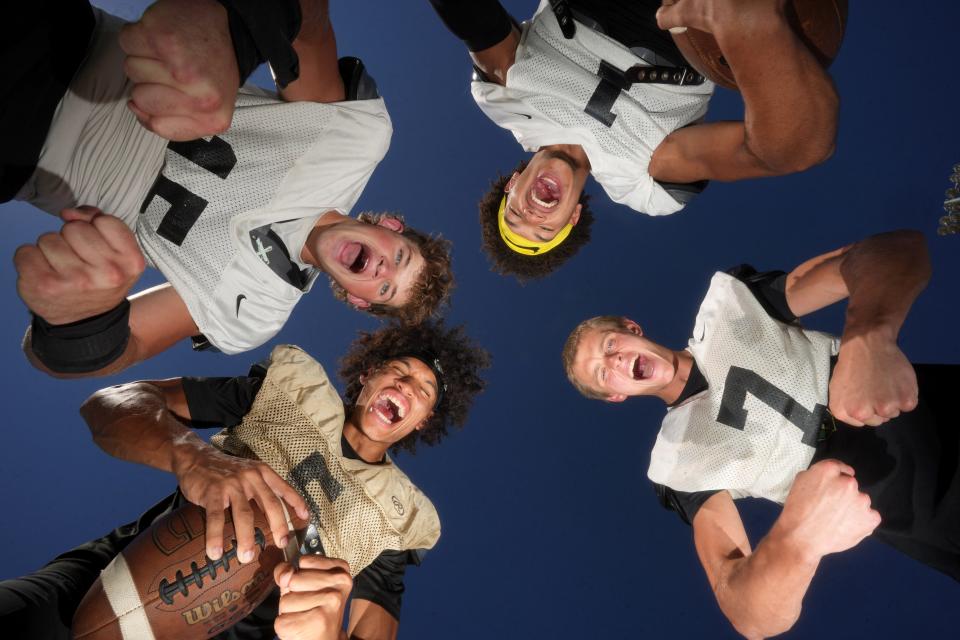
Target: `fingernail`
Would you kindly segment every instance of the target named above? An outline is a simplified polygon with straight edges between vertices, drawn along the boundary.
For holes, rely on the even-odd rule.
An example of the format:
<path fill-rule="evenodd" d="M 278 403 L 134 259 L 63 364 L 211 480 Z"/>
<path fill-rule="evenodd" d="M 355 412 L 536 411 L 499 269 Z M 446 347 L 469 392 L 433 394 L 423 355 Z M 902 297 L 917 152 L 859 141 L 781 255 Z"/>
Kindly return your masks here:
<path fill-rule="evenodd" d="M 280 537 L 280 545 L 278 546 L 284 547 L 288 544 L 289 538 L 285 535 Z"/>
<path fill-rule="evenodd" d="M 216 560 L 220 558 L 222 554 L 222 547 L 214 547 L 209 550 L 208 554 L 211 560 Z"/>
<path fill-rule="evenodd" d="M 310 513 L 309 515 L 309 511 L 305 508 L 303 509 L 302 509 L 298 512 L 301 518 L 305 519 L 309 519 Z"/>
<path fill-rule="evenodd" d="M 677 26 L 679 27 L 671 27 L 669 30 L 670 33 L 677 34 L 681 34 L 687 31 L 687 27 Z"/>
<path fill-rule="evenodd" d="M 254 554 L 252 550 L 243 550 L 239 555 L 241 563 L 247 563 L 253 560 Z"/>

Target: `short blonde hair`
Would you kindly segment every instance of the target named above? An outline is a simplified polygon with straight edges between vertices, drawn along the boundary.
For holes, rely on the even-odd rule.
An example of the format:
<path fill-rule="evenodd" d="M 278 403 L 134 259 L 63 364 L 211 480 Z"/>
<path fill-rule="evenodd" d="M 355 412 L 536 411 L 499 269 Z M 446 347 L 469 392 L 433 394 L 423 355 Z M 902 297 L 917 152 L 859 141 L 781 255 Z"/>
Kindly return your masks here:
<path fill-rule="evenodd" d="M 568 337 L 564 345 L 562 353 L 563 366 L 568 379 L 577 391 L 589 399 L 606 400 L 608 395 L 591 388 L 580 381 L 574 375 L 573 368 L 574 362 L 584 334 L 587 330 L 627 329 L 627 318 L 615 315 L 605 315 L 591 318 L 583 321 L 575 327 Z"/>

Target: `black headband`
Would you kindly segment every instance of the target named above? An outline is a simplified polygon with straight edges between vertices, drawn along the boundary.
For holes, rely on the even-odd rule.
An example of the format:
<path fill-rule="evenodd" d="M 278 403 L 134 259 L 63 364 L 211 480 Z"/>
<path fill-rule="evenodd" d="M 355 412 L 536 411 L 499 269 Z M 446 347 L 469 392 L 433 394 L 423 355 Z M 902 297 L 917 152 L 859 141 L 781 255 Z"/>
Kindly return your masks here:
<path fill-rule="evenodd" d="M 437 385 L 437 395 L 433 409 L 436 409 L 440 404 L 445 394 L 447 387 L 444 381 L 444 373 L 439 360 L 435 355 L 427 351 L 411 351 L 393 358 L 400 358 L 411 357 L 421 361 L 432 371 L 435 377 Z"/>

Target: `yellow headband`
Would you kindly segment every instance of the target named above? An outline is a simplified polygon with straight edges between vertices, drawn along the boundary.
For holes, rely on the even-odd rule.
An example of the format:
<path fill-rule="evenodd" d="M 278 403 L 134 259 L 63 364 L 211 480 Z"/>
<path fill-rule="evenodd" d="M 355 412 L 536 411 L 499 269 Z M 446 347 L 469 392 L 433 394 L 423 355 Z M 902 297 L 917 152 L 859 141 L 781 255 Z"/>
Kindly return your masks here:
<path fill-rule="evenodd" d="M 501 237 L 506 245 L 515 252 L 525 255 L 533 256 L 546 253 L 558 246 L 568 237 L 574 225 L 568 224 L 560 230 L 554 238 L 545 242 L 532 241 L 513 232 L 505 222 L 505 212 L 507 195 L 505 194 L 501 202 L 498 213 L 498 225 Z"/>

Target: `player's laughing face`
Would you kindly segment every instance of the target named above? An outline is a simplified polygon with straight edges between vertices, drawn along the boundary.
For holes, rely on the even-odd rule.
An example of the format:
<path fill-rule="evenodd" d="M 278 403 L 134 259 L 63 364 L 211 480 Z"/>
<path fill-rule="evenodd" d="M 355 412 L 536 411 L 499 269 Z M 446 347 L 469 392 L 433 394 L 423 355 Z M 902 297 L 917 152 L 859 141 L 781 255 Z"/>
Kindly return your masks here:
<path fill-rule="evenodd" d="M 640 326 L 632 321 L 626 321 L 627 327 L 592 327 L 585 329 L 581 336 L 572 369 L 573 374 L 579 383 L 600 393 L 609 401 L 620 402 L 631 396 L 652 395 L 664 390 L 674 379 L 677 367 L 674 352 L 644 337 Z"/>
<path fill-rule="evenodd" d="M 423 425 L 432 414 L 438 393 L 436 376 L 427 365 L 415 357 L 402 357 L 390 360 L 374 371 L 361 377 L 363 387 L 357 399 L 356 409 L 360 417 L 354 421 L 366 437 L 376 442 L 392 445 Z"/>
<path fill-rule="evenodd" d="M 579 201 L 589 170 L 583 163 L 563 151 L 545 148 L 537 152 L 521 173 L 514 173 L 505 188 L 507 199 L 503 218 L 513 232 L 531 241 L 546 242 L 554 238 L 560 230 L 568 224 L 577 225 L 582 207 Z"/>
<path fill-rule="evenodd" d="M 393 307 L 402 307 L 408 302 L 410 293 L 424 266 L 424 259 L 417 245 L 402 235 L 403 223 L 394 218 L 385 217 L 375 225 L 348 219 L 329 228 L 317 236 L 313 252 L 317 259 L 317 264 L 347 292 L 347 300 L 357 308 L 366 308 L 375 303 Z"/>

